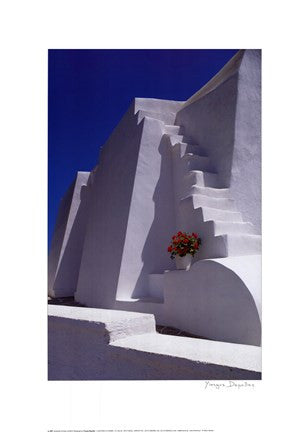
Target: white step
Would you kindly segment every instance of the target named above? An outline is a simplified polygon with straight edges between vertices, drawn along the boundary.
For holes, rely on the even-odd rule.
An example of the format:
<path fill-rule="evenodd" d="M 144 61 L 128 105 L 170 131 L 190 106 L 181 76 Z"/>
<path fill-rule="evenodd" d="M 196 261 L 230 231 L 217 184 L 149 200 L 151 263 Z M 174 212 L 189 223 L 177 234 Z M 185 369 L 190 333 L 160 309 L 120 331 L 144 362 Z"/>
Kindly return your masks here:
<path fill-rule="evenodd" d="M 255 227 L 250 223 L 239 221 L 230 221 L 214 219 L 207 220 L 208 215 L 206 210 L 204 216 L 202 207 L 195 208 L 195 205 L 191 196 L 180 201 L 179 210 L 177 216 L 177 229 L 182 231 L 191 232 L 196 232 L 203 238 L 211 237 L 228 234 L 255 234 Z M 232 214 L 234 212 L 228 212 L 222 212 L 222 216 Z M 214 213 L 213 217 L 220 217 L 220 214 Z M 239 219 L 240 217 L 240 213 L 238 213 Z"/>
<path fill-rule="evenodd" d="M 191 194 L 187 196 L 193 196 L 193 201 L 195 208 L 202 206 L 211 207 L 211 208 L 220 209 L 224 210 L 237 211 L 234 200 L 229 198 L 218 198 L 197 194 Z"/>
<path fill-rule="evenodd" d="M 214 223 L 214 234 L 215 236 L 225 234 L 255 234 L 255 228 L 253 224 L 248 222 L 232 222 L 218 221 L 220 220 L 212 222 Z"/>
<path fill-rule="evenodd" d="M 201 238 L 202 242 L 199 250 L 195 256 L 196 261 L 199 261 L 203 259 L 218 258 L 224 258 L 228 256 L 227 243 L 226 235 L 221 236 L 211 237 Z"/>
<path fill-rule="evenodd" d="M 174 151 L 178 151 L 180 155 L 180 157 L 182 157 L 187 153 L 191 153 L 195 155 L 203 156 L 207 156 L 207 155 L 204 149 L 201 147 L 197 145 L 194 145 L 181 142 L 178 142 L 173 145 L 173 149 Z"/>
<path fill-rule="evenodd" d="M 197 170 L 202 171 L 206 171 L 213 172 L 213 170 L 211 166 L 210 160 L 207 156 L 203 156 L 195 155 L 191 153 L 186 153 L 181 159 L 181 166 L 182 164 L 185 170 L 192 171 Z"/>
<path fill-rule="evenodd" d="M 259 374 L 261 370 L 261 347 L 239 343 L 223 342 L 205 339 L 197 339 L 189 337 L 184 337 L 155 333 L 151 333 L 138 336 L 130 336 L 111 343 L 112 346 L 119 347 L 132 352 L 141 354 L 137 358 L 147 358 L 140 353 L 148 353 L 151 359 L 158 359 L 150 364 L 158 365 L 158 360 L 161 359 L 161 369 L 163 358 L 173 359 L 172 362 L 177 374 L 177 379 L 183 379 L 180 377 L 186 377 L 189 368 L 196 372 L 203 365 L 210 370 L 218 369 L 214 379 L 259 379 Z M 241 375 L 241 371 L 254 371 L 254 377 L 242 378 L 246 375 Z M 176 361 L 181 358 L 184 359 L 184 366 Z M 229 371 L 237 371 L 236 375 L 229 375 Z M 202 375 L 202 380 L 206 373 L 204 368 Z M 201 373 L 195 376 L 200 377 Z"/>
<path fill-rule="evenodd" d="M 182 178 L 183 185 L 189 188 L 194 185 L 202 187 L 207 187 L 218 188 L 219 181 L 217 173 L 205 172 L 197 170 L 192 170 Z"/>
<path fill-rule="evenodd" d="M 155 318 L 153 314 L 115 310 L 97 308 L 81 307 L 75 307 L 59 305 L 48 305 L 48 316 L 50 317 L 63 318 L 67 320 L 73 320 L 87 322 L 96 324 L 97 331 L 99 330 L 98 326 L 100 325 L 105 331 L 106 340 L 113 342 L 125 337 L 135 335 L 155 332 L 156 326 Z"/>
<path fill-rule="evenodd" d="M 215 220 L 229 222 L 243 222 L 242 217 L 240 212 L 218 209 L 205 206 L 200 204 L 194 196 L 188 196 L 180 200 L 180 207 L 184 211 L 190 212 L 191 203 L 194 209 L 199 208 L 202 210 L 203 217 L 203 221 Z"/>
<path fill-rule="evenodd" d="M 182 142 L 189 144 L 191 144 L 191 140 L 183 135 L 175 134 L 168 134 L 171 144 L 174 145 L 177 143 Z"/>
<path fill-rule="evenodd" d="M 206 195 L 204 196 L 219 198 L 226 198 L 230 197 L 230 190 L 227 188 L 219 188 L 203 187 L 195 185 L 192 185 L 190 189 L 190 193 L 193 194 Z"/>
<path fill-rule="evenodd" d="M 249 235 L 227 235 L 228 256 L 232 256 L 249 255 L 261 254 L 261 250 L 262 242 L 260 235 Z"/>
<path fill-rule="evenodd" d="M 215 220 L 211 221 L 204 222 L 203 221 L 201 225 L 197 224 L 198 229 L 190 224 L 188 228 L 192 232 L 198 232 L 200 236 L 204 238 L 230 234 L 235 234 L 233 235 L 242 234 L 248 234 L 255 235 L 255 228 L 253 224 L 246 222 L 230 222 Z M 196 215 L 192 218 L 195 222 L 200 216 Z M 195 210 L 196 212 L 200 210 L 200 208 Z"/>
<path fill-rule="evenodd" d="M 202 243 L 201 248 L 196 256 L 197 260 L 212 258 L 222 258 L 230 256 L 256 255 L 261 253 L 261 236 L 257 235 L 239 234 L 241 235 L 223 235 L 214 237 L 210 237 L 202 239 Z"/>
<path fill-rule="evenodd" d="M 243 222 L 242 217 L 240 212 L 217 209 L 216 209 L 204 206 L 200 206 L 195 208 L 201 208 L 202 210 L 203 215 L 203 219 L 204 221 L 213 220 L 211 221 L 217 220 L 229 222 Z"/>
<path fill-rule="evenodd" d="M 179 135 L 180 133 L 180 128 L 181 130 L 180 126 L 174 125 L 165 125 L 164 127 L 164 131 L 165 133 L 170 135 L 174 134 L 175 135 Z"/>
<path fill-rule="evenodd" d="M 145 117 L 149 117 L 163 121 L 165 124 L 169 125 L 173 125 L 174 123 L 176 114 L 174 113 L 168 113 L 156 112 L 140 110 L 137 112 L 138 118 L 138 123 Z"/>

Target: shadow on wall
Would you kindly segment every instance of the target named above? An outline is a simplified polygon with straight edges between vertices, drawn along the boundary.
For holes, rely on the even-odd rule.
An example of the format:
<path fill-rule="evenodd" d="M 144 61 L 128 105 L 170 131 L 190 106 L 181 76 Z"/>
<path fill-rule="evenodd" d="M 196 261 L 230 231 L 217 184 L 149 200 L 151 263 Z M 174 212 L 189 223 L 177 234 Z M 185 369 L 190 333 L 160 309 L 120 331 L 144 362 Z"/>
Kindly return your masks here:
<path fill-rule="evenodd" d="M 60 203 L 57 216 L 56 223 L 53 233 L 49 252 L 48 259 L 48 291 L 51 295 L 56 275 L 58 264 L 59 259 L 64 238 L 66 230 L 73 193 L 76 182 L 76 179 L 70 186 L 68 190 L 65 194 Z"/>
<path fill-rule="evenodd" d="M 237 72 L 218 87 L 206 95 L 180 110 L 177 114 L 175 124 L 182 127 L 186 135 L 195 143 L 205 150 L 210 158 L 211 163 L 217 170 L 221 187 L 229 187 L 231 182 L 231 175 L 235 135 L 235 126 L 238 82 L 238 74 Z"/>
<path fill-rule="evenodd" d="M 80 202 L 69 236 L 65 249 L 56 274 L 53 289 L 55 294 L 59 293 L 61 297 L 65 296 L 74 295 L 77 285 L 80 265 L 81 261 L 83 246 L 88 215 L 88 202 L 89 195 L 87 186 L 83 185 L 80 192 Z"/>
<path fill-rule="evenodd" d="M 143 266 L 131 298 L 139 298 L 146 291 L 148 295 L 148 275 L 154 273 L 162 273 L 166 270 L 172 270 L 175 268 L 174 263 L 170 258 L 167 247 L 175 230 L 175 220 L 172 173 L 172 159 L 171 150 L 166 135 L 163 135 L 159 145 L 158 150 L 161 156 L 161 161 L 160 176 L 156 185 L 153 196 L 154 206 L 155 207 L 154 218 L 143 248 L 142 255 Z"/>
<path fill-rule="evenodd" d="M 77 301 L 91 307 L 112 308 L 116 298 L 118 283 L 122 261 L 122 255 L 125 242 L 138 157 L 143 128 L 143 123 L 138 124 L 138 117 L 133 112 L 132 105 L 101 150 L 99 166 L 94 181 L 84 246 L 76 296 Z"/>

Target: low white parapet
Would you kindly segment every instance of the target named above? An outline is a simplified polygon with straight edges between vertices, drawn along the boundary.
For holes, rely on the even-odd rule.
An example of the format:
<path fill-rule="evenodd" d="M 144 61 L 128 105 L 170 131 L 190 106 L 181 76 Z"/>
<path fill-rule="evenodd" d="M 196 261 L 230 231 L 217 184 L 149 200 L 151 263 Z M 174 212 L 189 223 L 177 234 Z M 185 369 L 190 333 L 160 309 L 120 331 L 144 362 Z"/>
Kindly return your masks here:
<path fill-rule="evenodd" d="M 194 362 L 198 362 L 204 364 L 211 364 L 252 371 L 261 372 L 261 350 L 259 347 L 205 340 L 195 338 L 164 335 L 156 333 L 152 333 L 149 335 L 141 335 L 133 336 L 113 342 L 111 346 L 115 346 L 149 353 L 153 353 L 170 357 L 185 359 Z"/>
<path fill-rule="evenodd" d="M 95 327 L 100 326 L 101 331 L 105 334 L 110 342 L 133 335 L 155 332 L 155 320 L 154 315 L 146 313 L 119 311 L 121 310 L 96 309 L 94 308 L 72 307 L 66 306 L 48 305 L 48 314 L 50 319 L 60 318 L 66 320 L 70 320 L 70 324 L 78 322 L 89 323 L 94 323 Z"/>
<path fill-rule="evenodd" d="M 163 335 L 156 333 L 154 315 L 148 314 L 111 310 L 59 306 L 51 305 L 49 309 L 49 380 L 58 380 L 153 379 L 261 379 L 261 350 L 257 347 L 226 343 L 183 337 Z"/>

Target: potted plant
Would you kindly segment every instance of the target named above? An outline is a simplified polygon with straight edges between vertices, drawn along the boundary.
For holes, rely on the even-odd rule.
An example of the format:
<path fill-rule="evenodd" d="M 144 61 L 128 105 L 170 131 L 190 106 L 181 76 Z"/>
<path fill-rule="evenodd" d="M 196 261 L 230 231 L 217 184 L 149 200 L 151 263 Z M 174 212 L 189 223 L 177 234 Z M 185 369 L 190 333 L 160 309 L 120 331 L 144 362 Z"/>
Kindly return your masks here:
<path fill-rule="evenodd" d="M 196 233 L 188 234 L 189 233 L 179 231 L 178 233 L 173 236 L 171 243 L 168 248 L 168 251 L 171 255 L 171 259 L 175 259 L 177 269 L 182 270 L 189 270 L 191 263 L 191 259 L 199 249 L 199 247 L 201 244 L 201 240 Z"/>

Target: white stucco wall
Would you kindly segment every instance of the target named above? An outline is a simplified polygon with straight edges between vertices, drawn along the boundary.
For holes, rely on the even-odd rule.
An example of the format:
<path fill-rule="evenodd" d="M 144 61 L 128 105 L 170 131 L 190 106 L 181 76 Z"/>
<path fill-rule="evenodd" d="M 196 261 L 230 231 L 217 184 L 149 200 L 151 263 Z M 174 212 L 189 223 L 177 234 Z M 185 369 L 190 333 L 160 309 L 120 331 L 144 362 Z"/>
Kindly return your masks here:
<path fill-rule="evenodd" d="M 76 294 L 76 300 L 89 306 L 112 307 L 115 301 L 117 285 L 120 271 L 123 250 L 125 239 L 136 170 L 140 143 L 142 134 L 143 123 L 138 124 L 138 120 L 134 113 L 134 105 L 133 103 L 101 150 L 100 159 L 94 178 L 92 186 L 92 197 L 89 210 L 89 215 Z"/>
<path fill-rule="evenodd" d="M 60 297 L 73 296 L 75 292 L 77 283 L 81 259 L 86 225 L 88 214 L 88 203 L 87 184 L 89 172 L 78 172 L 77 177 L 69 189 L 61 204 L 54 233 L 52 240 L 48 263 L 48 292 L 51 297 Z"/>
<path fill-rule="evenodd" d="M 208 154 L 213 168 L 218 172 L 220 187 L 230 187 L 232 197 L 235 201 L 238 209 L 242 214 L 245 221 L 253 223 L 258 234 L 261 229 L 261 76 L 261 61 L 260 50 L 241 50 L 216 76 L 198 92 L 186 102 L 182 109 L 178 111 L 175 124 L 183 126 L 185 135 L 191 138 L 194 143 L 200 145 Z"/>
<path fill-rule="evenodd" d="M 68 219 L 75 185 L 75 180 L 68 189 L 63 197 L 60 202 L 59 209 L 57 215 L 56 223 L 53 234 L 49 253 L 48 258 L 48 294 L 50 295 L 54 294 L 53 291 L 53 287 L 56 275 L 62 248 Z"/>
<path fill-rule="evenodd" d="M 242 213 L 246 221 L 252 222 L 260 234 L 261 230 L 261 50 L 246 50 L 241 63 L 239 71 L 238 92 L 235 125 L 235 140 L 231 176 L 231 194 L 238 204 L 239 209 Z"/>
<path fill-rule="evenodd" d="M 164 132 L 164 121 L 154 118 L 156 113 L 175 116 L 175 111 L 183 104 L 179 102 L 137 98 L 134 102 L 102 149 L 100 160 L 94 179 L 92 189 L 92 196 L 76 295 L 76 300 L 89 306 L 102 307 L 113 307 L 115 299 L 126 300 L 137 297 L 144 297 L 148 295 L 148 275 L 153 272 L 163 271 L 166 267 L 174 268 L 167 252 L 167 244 L 175 228 L 175 220 L 173 202 L 171 153 L 167 143 L 162 139 Z M 147 115 L 137 115 L 141 111 Z"/>
<path fill-rule="evenodd" d="M 173 203 L 172 172 L 171 150 L 166 140 L 162 139 L 164 132 L 163 122 L 146 116 L 143 121 L 143 132 L 140 145 L 132 197 L 130 207 L 129 217 L 122 259 L 117 291 L 117 299 L 124 300 L 131 298 L 145 297 L 149 295 L 148 284 L 148 274 L 161 272 L 167 268 L 174 268 L 174 264 L 169 259 L 169 254 L 166 247 L 175 229 L 175 215 Z"/>

